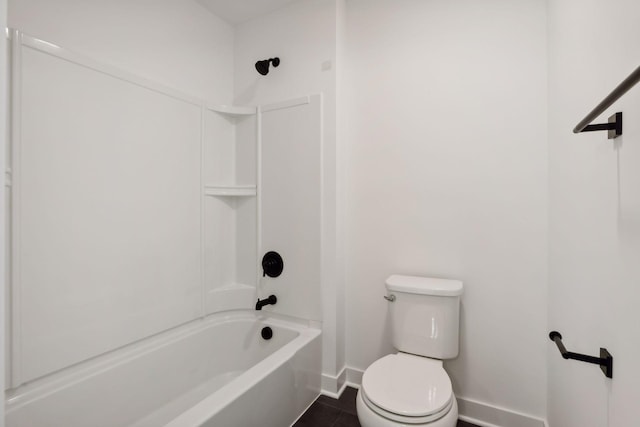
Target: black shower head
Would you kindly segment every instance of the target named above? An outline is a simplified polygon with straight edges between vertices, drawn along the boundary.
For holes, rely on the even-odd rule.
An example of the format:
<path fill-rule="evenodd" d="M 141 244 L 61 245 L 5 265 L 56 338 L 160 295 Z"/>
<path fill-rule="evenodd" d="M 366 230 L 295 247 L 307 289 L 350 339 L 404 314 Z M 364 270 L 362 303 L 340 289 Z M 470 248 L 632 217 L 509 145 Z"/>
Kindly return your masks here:
<path fill-rule="evenodd" d="M 258 72 L 262 75 L 267 75 L 269 70 L 269 60 L 261 60 L 256 62 L 255 67 Z"/>
<path fill-rule="evenodd" d="M 262 75 L 267 75 L 269 71 L 269 68 L 270 62 L 274 67 L 278 67 L 280 63 L 280 59 L 276 57 L 277 58 L 273 58 L 266 60 L 261 60 L 256 62 L 255 67 L 258 72 Z"/>

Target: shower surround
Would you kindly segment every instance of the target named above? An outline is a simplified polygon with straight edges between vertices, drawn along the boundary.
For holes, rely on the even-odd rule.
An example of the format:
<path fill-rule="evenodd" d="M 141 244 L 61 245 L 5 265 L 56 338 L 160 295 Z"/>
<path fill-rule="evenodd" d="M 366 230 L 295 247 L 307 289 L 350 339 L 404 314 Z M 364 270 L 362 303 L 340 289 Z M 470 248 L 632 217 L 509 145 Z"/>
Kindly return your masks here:
<path fill-rule="evenodd" d="M 321 339 L 317 284 L 319 256 L 309 255 L 315 244 L 307 244 L 307 254 L 298 253 L 298 238 L 317 243 L 322 139 L 321 94 L 257 106 L 216 105 L 49 42 L 12 31 L 12 88 L 11 213 L 12 224 L 11 338 L 7 408 L 8 426 L 159 426 L 256 425 L 277 427 L 291 424 L 321 392 Z M 277 248 L 286 261 L 282 278 L 262 277 L 257 255 Z M 256 300 L 272 293 L 278 296 L 278 304 L 255 312 Z M 299 168 L 280 168 L 284 156 L 301 159 Z M 284 216 L 280 213 L 283 188 L 290 207 L 301 206 Z M 272 328 L 274 337 L 260 334 L 266 325 Z"/>

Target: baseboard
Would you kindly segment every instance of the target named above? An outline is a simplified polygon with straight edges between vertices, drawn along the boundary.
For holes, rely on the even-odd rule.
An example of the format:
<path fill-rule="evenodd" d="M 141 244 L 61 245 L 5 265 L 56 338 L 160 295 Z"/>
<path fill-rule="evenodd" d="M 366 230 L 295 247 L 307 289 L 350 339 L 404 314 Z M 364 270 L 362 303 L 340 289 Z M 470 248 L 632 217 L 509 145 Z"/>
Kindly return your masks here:
<path fill-rule="evenodd" d="M 346 367 L 346 381 L 350 386 L 355 388 L 359 388 L 362 382 L 362 378 L 364 371 L 354 368 L 350 367 Z"/>
<path fill-rule="evenodd" d="M 321 389 L 321 394 L 336 399 L 338 399 L 346 387 L 347 385 L 346 380 L 347 376 L 346 372 L 346 368 L 343 368 L 340 373 L 336 376 L 326 375 L 328 374 L 322 374 L 321 383 L 322 391 Z"/>
<path fill-rule="evenodd" d="M 458 397 L 457 399 L 459 410 L 459 419 L 476 425 L 479 427 L 548 427 L 546 421 L 529 415 L 479 402 L 470 399 Z M 346 384 L 355 388 L 359 388 L 362 381 L 363 371 L 352 367 L 346 367 Z"/>
<path fill-rule="evenodd" d="M 479 402 L 469 399 L 458 397 L 457 399 L 459 411 L 459 419 L 476 425 L 480 427 L 545 427 L 547 423 L 543 420 L 529 415 Z"/>

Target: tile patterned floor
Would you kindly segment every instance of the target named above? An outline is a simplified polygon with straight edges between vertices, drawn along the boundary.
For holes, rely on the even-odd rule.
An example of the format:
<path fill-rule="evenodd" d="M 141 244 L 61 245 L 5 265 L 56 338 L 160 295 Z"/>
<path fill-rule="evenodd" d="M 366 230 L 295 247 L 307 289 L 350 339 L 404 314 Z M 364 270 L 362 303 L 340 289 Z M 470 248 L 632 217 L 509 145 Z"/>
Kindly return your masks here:
<path fill-rule="evenodd" d="M 321 395 L 292 427 L 360 427 L 356 412 L 355 400 L 357 389 L 347 387 L 338 401 L 334 399 Z M 459 420 L 457 427 L 478 427 L 476 426 Z"/>

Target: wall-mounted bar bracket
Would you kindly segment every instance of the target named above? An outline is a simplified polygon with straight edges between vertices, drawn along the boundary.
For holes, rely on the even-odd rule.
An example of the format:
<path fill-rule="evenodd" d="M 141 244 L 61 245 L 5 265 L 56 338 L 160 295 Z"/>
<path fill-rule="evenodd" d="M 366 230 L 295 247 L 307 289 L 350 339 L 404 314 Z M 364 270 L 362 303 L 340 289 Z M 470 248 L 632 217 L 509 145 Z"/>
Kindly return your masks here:
<path fill-rule="evenodd" d="M 604 374 L 608 378 L 612 378 L 613 366 L 613 356 L 608 352 L 606 348 L 600 348 L 600 357 L 591 356 L 567 351 L 562 341 L 562 335 L 556 331 L 549 332 L 549 338 L 554 341 L 564 359 L 571 359 L 599 365 Z"/>
<path fill-rule="evenodd" d="M 579 132 L 604 131 L 608 131 L 608 139 L 614 139 L 621 135 L 622 135 L 622 112 L 618 112 L 608 118 L 608 123 L 596 124 L 588 125 Z"/>
<path fill-rule="evenodd" d="M 617 113 L 609 119 L 608 124 L 590 125 L 590 123 L 607 110 L 607 109 L 640 81 L 640 65 L 626 78 L 590 112 L 577 124 L 573 130 L 574 133 L 579 133 L 585 131 L 592 131 L 605 130 L 609 131 L 608 139 L 613 139 L 622 134 L 622 113 Z M 615 122 L 615 126 L 611 125 Z"/>

